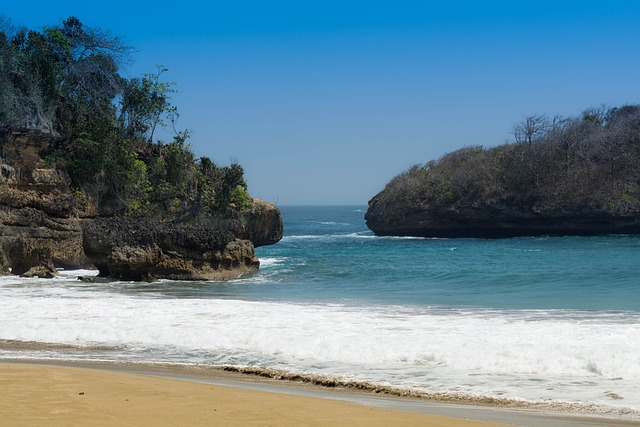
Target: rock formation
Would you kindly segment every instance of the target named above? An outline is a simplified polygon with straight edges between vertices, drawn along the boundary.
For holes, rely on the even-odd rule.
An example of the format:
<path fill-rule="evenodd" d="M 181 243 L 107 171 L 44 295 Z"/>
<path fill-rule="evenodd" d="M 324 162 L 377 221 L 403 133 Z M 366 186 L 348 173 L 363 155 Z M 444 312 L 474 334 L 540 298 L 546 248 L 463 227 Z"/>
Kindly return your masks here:
<path fill-rule="evenodd" d="M 191 131 L 176 129 L 177 107 L 170 102 L 174 83 L 164 82 L 161 76 L 167 69 L 159 66 L 157 72 L 130 78 L 121 74 L 121 67 L 130 60 L 127 53 L 133 50 L 112 32 L 88 27 L 72 16 L 42 31 L 0 32 L 0 273 L 46 276 L 55 275 L 56 267 L 75 268 L 95 264 L 103 275 L 136 280 L 158 278 L 194 279 L 229 278 L 258 267 L 253 246 L 278 242 L 282 235 L 282 221 L 277 207 L 251 199 L 241 165 L 218 166 L 206 156 L 197 158 L 187 142 Z M 175 133 L 166 142 L 153 138 L 170 122 Z"/>
<path fill-rule="evenodd" d="M 128 280 L 148 280 L 156 278 L 165 278 L 177 280 L 223 280 L 237 277 L 244 272 L 257 269 L 260 264 L 254 253 L 254 246 L 277 243 L 282 237 L 282 222 L 278 208 L 268 203 L 256 200 L 253 207 L 244 214 L 234 218 L 215 218 L 203 216 L 182 220 L 167 221 L 161 220 L 113 218 L 98 218 L 84 221 L 84 251 L 99 271 L 99 275 Z"/>
<path fill-rule="evenodd" d="M 11 268 L 11 274 L 34 276 L 52 276 L 55 272 L 55 267 L 78 268 L 91 266 L 82 249 L 82 237 L 81 218 L 91 215 L 94 211 L 86 198 L 71 193 L 69 179 L 65 172 L 46 168 L 38 153 L 52 143 L 55 137 L 37 130 L 17 129 L 3 129 L 0 133 L 0 271 L 6 275 Z"/>
<path fill-rule="evenodd" d="M 425 205 L 420 209 L 405 210 L 402 206 L 386 205 L 376 196 L 369 203 L 369 207 L 365 217 L 368 226 L 375 234 L 383 236 L 407 236 L 453 238 L 460 237 L 493 238 L 548 235 L 589 235 L 612 234 L 640 234 L 640 219 L 636 216 L 613 215 L 609 212 L 586 207 L 572 211 L 561 210 L 557 211 L 538 211 L 522 206 L 502 206 L 462 207 L 451 208 Z"/>
<path fill-rule="evenodd" d="M 187 218 L 129 218 L 121 216 L 99 217 L 95 204 L 86 196 L 79 192 L 71 190 L 69 177 L 64 171 L 48 168 L 39 153 L 47 149 L 57 137 L 37 130 L 3 128 L 0 132 L 0 273 L 45 277 L 54 276 L 57 267 L 71 269 L 96 267 L 102 276 L 131 280 L 143 280 L 155 278 L 219 280 L 237 277 L 244 272 L 257 269 L 259 264 L 254 252 L 254 246 L 273 244 L 281 239 L 283 231 L 281 214 L 275 206 L 255 199 L 250 208 L 227 215 L 213 216 L 195 213 Z"/>
<path fill-rule="evenodd" d="M 513 127 L 519 130 L 531 120 L 541 124 L 534 137 L 522 138 L 521 131 L 516 132 L 516 141 L 491 147 L 467 146 L 446 154 L 439 159 L 412 166 L 389 181 L 383 190 L 370 200 L 366 218 L 368 227 L 378 235 L 403 235 L 433 237 L 485 237 L 489 238 L 542 235 L 640 234 L 640 105 L 626 105 L 621 107 L 590 109 L 575 117 L 556 117 L 550 122 L 543 116 L 533 116 Z"/>

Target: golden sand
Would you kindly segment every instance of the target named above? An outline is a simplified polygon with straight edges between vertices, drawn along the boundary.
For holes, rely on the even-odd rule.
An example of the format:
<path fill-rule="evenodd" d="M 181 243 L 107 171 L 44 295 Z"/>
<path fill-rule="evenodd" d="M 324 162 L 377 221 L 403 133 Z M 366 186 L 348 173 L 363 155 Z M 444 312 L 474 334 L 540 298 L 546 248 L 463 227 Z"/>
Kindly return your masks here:
<path fill-rule="evenodd" d="M 438 416 L 374 408 L 333 400 L 257 391 L 135 374 L 84 368 L 0 363 L 0 424 L 8 426 L 393 426 L 429 426 L 486 427 L 499 425 Z"/>

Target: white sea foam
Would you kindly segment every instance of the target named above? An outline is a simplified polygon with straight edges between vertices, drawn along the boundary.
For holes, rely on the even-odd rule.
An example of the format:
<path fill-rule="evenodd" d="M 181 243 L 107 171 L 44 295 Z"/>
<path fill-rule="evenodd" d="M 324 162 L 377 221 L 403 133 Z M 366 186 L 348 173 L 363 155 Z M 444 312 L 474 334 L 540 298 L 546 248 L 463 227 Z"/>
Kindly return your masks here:
<path fill-rule="evenodd" d="M 84 277 L 90 277 L 95 276 L 99 273 L 98 272 L 97 270 L 69 270 L 59 269 L 57 272 L 59 276 L 63 277 L 64 278 L 71 278 L 75 279 L 75 278 L 83 276 Z"/>
<path fill-rule="evenodd" d="M 330 225 L 334 226 L 336 225 L 345 226 L 349 226 L 350 224 L 348 223 L 332 221 L 311 221 L 311 223 L 313 223 L 323 225 Z"/>
<path fill-rule="evenodd" d="M 283 237 L 282 241 L 287 242 L 287 241 L 306 240 L 324 240 L 328 241 L 340 239 L 404 239 L 409 240 L 422 239 L 424 238 L 412 237 L 383 237 L 375 236 L 371 231 L 362 231 L 360 232 L 343 233 L 333 234 L 311 235 L 291 235 Z"/>
<path fill-rule="evenodd" d="M 0 339 L 114 347 L 104 354 L 87 353 L 86 357 L 125 358 L 129 360 L 168 361 L 272 367 L 290 371 L 329 375 L 432 392 L 446 392 L 538 400 L 568 400 L 640 409 L 640 314 L 627 312 L 534 311 L 513 311 L 392 306 L 354 306 L 334 304 L 301 304 L 193 298 L 171 299 L 137 293 L 115 292 L 108 287 L 75 281 L 76 272 L 48 281 L 36 279 L 0 278 Z M 0 357 L 16 354 L 5 351 Z M 283 261 L 274 257 L 272 263 Z"/>
<path fill-rule="evenodd" d="M 320 239 L 327 239 L 327 235 L 290 235 L 288 236 L 284 236 L 281 241 L 285 242 L 288 241 L 293 240 Z"/>
<path fill-rule="evenodd" d="M 263 269 L 277 266 L 281 265 L 286 262 L 287 258 L 285 257 L 263 257 L 265 258 L 260 258 L 260 267 Z"/>

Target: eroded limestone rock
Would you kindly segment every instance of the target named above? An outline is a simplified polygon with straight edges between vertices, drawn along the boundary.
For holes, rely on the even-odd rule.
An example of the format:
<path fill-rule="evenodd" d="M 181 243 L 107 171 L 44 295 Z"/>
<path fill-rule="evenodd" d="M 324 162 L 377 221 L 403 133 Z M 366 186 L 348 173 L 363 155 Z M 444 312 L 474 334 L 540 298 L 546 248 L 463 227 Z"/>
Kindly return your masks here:
<path fill-rule="evenodd" d="M 280 211 L 274 206 L 256 199 L 252 206 L 242 212 L 212 217 L 202 214 L 188 213 L 189 220 L 162 215 L 162 219 L 144 218 L 135 219 L 118 216 L 99 218 L 96 204 L 86 196 L 70 190 L 70 178 L 64 171 L 49 168 L 40 156 L 60 137 L 37 130 L 0 128 L 0 274 L 12 274 L 43 277 L 53 277 L 57 267 L 72 269 L 96 267 L 102 276 L 131 280 L 149 280 L 155 278 L 166 278 L 180 280 L 221 280 L 234 278 L 245 272 L 257 269 L 259 264 L 253 247 L 275 243 L 282 238 L 283 230 Z"/>
<path fill-rule="evenodd" d="M 261 235 L 277 241 L 282 237 L 281 225 L 279 231 L 263 229 L 259 223 L 255 229 L 251 229 L 251 221 L 243 217 L 223 220 L 219 218 L 198 217 L 193 219 L 180 221 L 153 220 L 148 218 L 101 218 L 84 221 L 83 241 L 85 254 L 99 270 L 101 276 L 107 276 L 127 280 L 147 280 L 151 278 L 164 278 L 178 280 L 227 280 L 258 268 L 259 262 L 255 255 L 253 242 L 243 237 Z M 259 201 L 261 211 L 272 210 L 269 214 L 281 224 L 280 211 L 274 206 Z M 266 238 L 262 236 L 260 242 L 264 242 Z"/>

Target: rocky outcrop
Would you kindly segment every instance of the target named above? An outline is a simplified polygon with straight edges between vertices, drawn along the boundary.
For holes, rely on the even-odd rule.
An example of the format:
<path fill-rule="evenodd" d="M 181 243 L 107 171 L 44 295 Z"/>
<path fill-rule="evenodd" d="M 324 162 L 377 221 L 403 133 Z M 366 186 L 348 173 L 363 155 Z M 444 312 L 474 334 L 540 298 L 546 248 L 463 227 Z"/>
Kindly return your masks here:
<path fill-rule="evenodd" d="M 89 200 L 82 196 L 71 194 L 69 176 L 61 170 L 47 169 L 39 154 L 55 141 L 55 137 L 36 130 L 15 130 L 4 129 L 0 134 L 0 223 L 0 271 L 19 275 L 49 277 L 54 276 L 56 267 L 71 268 L 89 267 L 90 265 L 82 250 L 82 232 L 80 218 L 93 214 L 94 210 Z"/>
<path fill-rule="evenodd" d="M 228 216 L 187 215 L 189 219 L 166 218 L 161 219 L 145 218 L 99 217 L 95 204 L 80 192 L 71 190 L 69 177 L 64 171 L 48 168 L 40 155 L 56 142 L 57 137 L 37 130 L 0 128 L 0 274 L 13 274 L 29 276 L 52 277 L 58 268 L 74 269 L 97 267 L 100 275 L 129 280 L 147 280 L 153 278 L 219 280 L 234 278 L 245 272 L 257 269 L 259 265 L 253 247 L 275 243 L 283 237 L 282 219 L 279 210 L 273 205 L 257 200 L 248 208 Z"/>
<path fill-rule="evenodd" d="M 240 238 L 252 241 L 255 247 L 270 245 L 276 243 L 282 239 L 283 233 L 283 224 L 280 212 L 274 205 L 258 199 L 254 199 L 253 207 L 246 212 L 242 217 L 242 231 L 239 235 Z"/>
<path fill-rule="evenodd" d="M 201 216 L 187 220 L 171 221 L 144 219 L 104 218 L 84 221 L 84 252 L 98 269 L 101 275 L 126 280 L 148 280 L 158 278 L 181 280 L 223 280 L 235 278 L 244 273 L 258 268 L 259 262 L 254 253 L 254 245 L 273 244 L 282 238 L 282 221 L 278 208 L 263 201 L 255 200 L 253 208 L 234 218 L 216 218 Z"/>
<path fill-rule="evenodd" d="M 48 148 L 60 139 L 57 135 L 30 128 L 15 128 L 5 127 L 0 129 L 0 157 L 5 164 L 21 169 L 36 169 L 45 167 L 45 161 L 41 158 L 40 153 Z"/>
<path fill-rule="evenodd" d="M 23 275 L 35 267 L 45 267 L 51 272 L 55 271 L 55 267 L 70 268 L 85 268 L 91 266 L 84 254 L 82 247 L 82 233 L 81 222 L 76 219 L 64 219 L 47 216 L 44 212 L 31 208 L 25 208 L 13 209 L 4 205 L 0 210 L 0 247 L 8 260 L 13 274 Z"/>
<path fill-rule="evenodd" d="M 365 219 L 369 228 L 377 235 L 431 237 L 467 237 L 490 238 L 549 235 L 590 235 L 613 234 L 640 234 L 640 217 L 633 215 L 616 215 L 604 210 L 585 206 L 569 210 L 542 211 L 526 206 L 513 206 L 449 207 L 425 205 L 408 209 L 402 205 L 381 202 L 381 197 L 378 195 L 370 200 Z"/>

